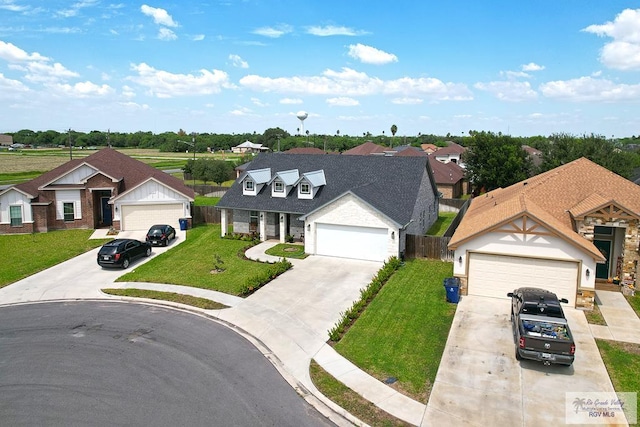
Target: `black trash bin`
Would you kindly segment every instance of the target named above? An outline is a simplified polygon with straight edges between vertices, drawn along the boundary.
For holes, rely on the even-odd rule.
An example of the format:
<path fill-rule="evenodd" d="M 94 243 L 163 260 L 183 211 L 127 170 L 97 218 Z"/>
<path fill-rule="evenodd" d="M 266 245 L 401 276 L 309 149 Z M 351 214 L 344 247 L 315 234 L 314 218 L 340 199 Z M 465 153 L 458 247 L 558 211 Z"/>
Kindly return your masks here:
<path fill-rule="evenodd" d="M 444 279 L 444 285 L 446 292 L 446 301 L 453 303 L 459 303 L 459 286 L 460 288 L 459 278 L 451 277 Z"/>
<path fill-rule="evenodd" d="M 180 230 L 184 231 L 188 229 L 188 219 L 186 218 L 180 218 L 179 221 L 180 226 Z"/>

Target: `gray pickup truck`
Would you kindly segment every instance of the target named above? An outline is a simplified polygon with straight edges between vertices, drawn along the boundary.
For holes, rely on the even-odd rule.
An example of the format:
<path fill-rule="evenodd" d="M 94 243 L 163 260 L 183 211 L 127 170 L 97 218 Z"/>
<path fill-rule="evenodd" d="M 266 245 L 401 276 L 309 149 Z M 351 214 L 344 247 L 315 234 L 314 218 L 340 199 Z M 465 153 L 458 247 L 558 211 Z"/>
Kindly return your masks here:
<path fill-rule="evenodd" d="M 528 359 L 542 362 L 546 365 L 557 364 L 569 366 L 574 362 L 575 344 L 571 332 L 560 303 L 567 303 L 567 299 L 558 299 L 555 294 L 546 290 L 537 288 L 519 288 L 507 294 L 511 299 L 511 317 L 515 346 L 515 355 L 517 360 Z"/>

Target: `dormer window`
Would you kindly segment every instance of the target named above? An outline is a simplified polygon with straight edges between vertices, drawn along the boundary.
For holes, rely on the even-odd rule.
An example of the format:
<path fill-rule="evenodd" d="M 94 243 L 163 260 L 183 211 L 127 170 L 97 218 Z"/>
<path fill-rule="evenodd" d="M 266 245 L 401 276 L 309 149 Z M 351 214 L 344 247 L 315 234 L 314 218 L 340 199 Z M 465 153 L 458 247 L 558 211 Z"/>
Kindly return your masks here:
<path fill-rule="evenodd" d="M 303 194 L 310 194 L 310 185 L 307 183 L 301 183 L 300 186 L 300 193 Z"/>
<path fill-rule="evenodd" d="M 275 181 L 274 184 L 274 192 L 276 192 L 280 193 L 284 192 L 284 186 L 283 182 L 279 181 Z"/>
<path fill-rule="evenodd" d="M 254 182 L 250 180 L 246 180 L 245 183 L 245 190 L 248 191 L 253 191 L 254 189 Z"/>

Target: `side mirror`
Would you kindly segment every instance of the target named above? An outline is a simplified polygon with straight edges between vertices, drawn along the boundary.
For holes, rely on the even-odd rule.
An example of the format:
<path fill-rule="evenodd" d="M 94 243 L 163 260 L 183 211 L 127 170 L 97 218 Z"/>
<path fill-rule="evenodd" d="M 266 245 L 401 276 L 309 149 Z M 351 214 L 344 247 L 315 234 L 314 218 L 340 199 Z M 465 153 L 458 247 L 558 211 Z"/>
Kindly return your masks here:
<path fill-rule="evenodd" d="M 558 300 L 560 301 L 558 302 L 563 303 L 568 303 L 568 300 L 565 298 L 563 298 Z"/>
<path fill-rule="evenodd" d="M 507 296 L 511 298 L 513 298 L 514 294 L 513 292 L 509 292 L 508 294 L 507 292 Z"/>

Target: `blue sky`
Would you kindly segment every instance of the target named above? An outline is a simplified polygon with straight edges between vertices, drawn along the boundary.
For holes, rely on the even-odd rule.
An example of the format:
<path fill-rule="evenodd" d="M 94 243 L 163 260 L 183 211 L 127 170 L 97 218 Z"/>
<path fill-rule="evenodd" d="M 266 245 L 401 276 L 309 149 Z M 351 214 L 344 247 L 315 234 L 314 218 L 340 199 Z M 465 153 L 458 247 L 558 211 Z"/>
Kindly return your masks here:
<path fill-rule="evenodd" d="M 389 134 L 391 125 L 397 124 L 398 135 L 435 134 L 465 134 L 472 129 L 526 136 L 566 132 L 576 134 L 591 133 L 619 137 L 640 135 L 640 10 L 638 1 L 598 0 L 496 0 L 399 2 L 330 0 L 313 2 L 281 0 L 160 1 L 144 2 L 0 0 L 0 132 L 14 132 L 20 129 L 135 132 L 140 131 L 175 131 L 219 133 L 262 132 L 269 127 L 281 127 L 294 135 L 301 126 L 297 112 L 308 112 L 303 128 L 313 134 Z"/>

